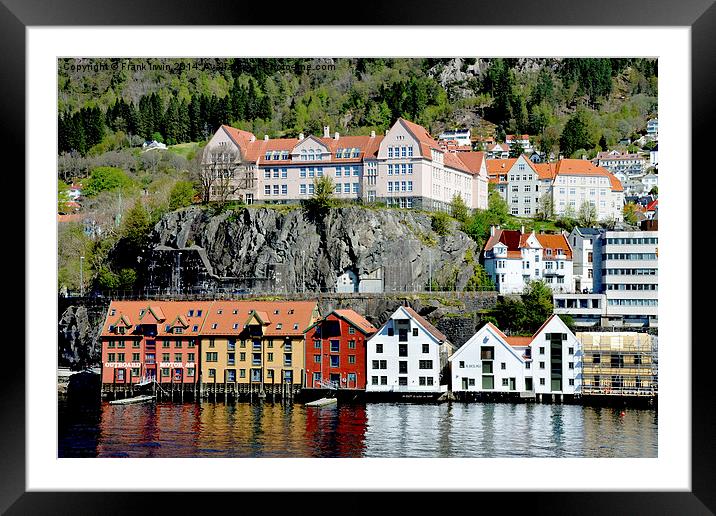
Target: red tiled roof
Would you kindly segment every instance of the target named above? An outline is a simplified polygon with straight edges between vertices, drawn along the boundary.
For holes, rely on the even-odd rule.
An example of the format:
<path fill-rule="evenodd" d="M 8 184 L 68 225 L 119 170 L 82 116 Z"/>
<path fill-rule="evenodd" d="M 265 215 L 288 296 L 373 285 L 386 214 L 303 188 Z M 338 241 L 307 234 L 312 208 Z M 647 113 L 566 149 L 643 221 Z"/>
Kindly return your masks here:
<path fill-rule="evenodd" d="M 518 336 L 506 336 L 506 341 L 509 345 L 517 347 L 524 347 L 529 346 L 533 339 L 532 337 Z"/>
<path fill-rule="evenodd" d="M 546 249 L 562 249 L 568 260 L 572 260 L 572 252 L 567 239 L 563 234 L 534 234 L 542 247 L 544 248 L 543 253 L 543 257 L 547 257 Z"/>
<path fill-rule="evenodd" d="M 213 302 L 207 301 L 111 301 L 101 332 L 102 337 L 115 337 L 119 334 L 109 332 L 109 326 L 113 325 L 120 317 L 125 316 L 131 321 L 138 321 L 138 324 L 157 324 L 157 337 L 172 335 L 166 331 L 166 324 L 172 324 L 181 318 L 186 324 L 187 330 L 181 335 L 188 336 L 199 335 L 206 316 Z M 146 318 L 148 310 L 158 318 L 152 317 L 151 322 Z M 203 311 L 201 316 L 196 316 L 197 310 Z M 189 316 L 190 309 L 193 315 Z M 114 309 L 114 315 L 110 315 Z M 131 336 L 130 333 L 124 336 Z"/>
<path fill-rule="evenodd" d="M 464 164 L 473 175 L 479 174 L 482 167 L 483 163 L 485 163 L 485 152 L 475 151 L 471 151 L 469 152 L 461 152 L 456 155 Z"/>
<path fill-rule="evenodd" d="M 506 173 L 514 164 L 517 160 L 517 158 L 509 158 L 507 159 L 486 159 L 485 162 L 488 174 L 491 176 L 496 175 L 499 173 Z"/>
<path fill-rule="evenodd" d="M 421 150 L 421 154 L 424 158 L 431 159 L 431 149 L 439 150 L 442 151 L 438 142 L 434 139 L 432 137 L 424 127 L 409 121 L 401 117 L 398 119 L 418 141 Z"/>
<path fill-rule="evenodd" d="M 430 323 L 416 312 L 415 310 L 408 306 L 402 307 L 422 326 L 431 334 L 437 339 L 441 341 L 448 341 L 447 337 Z"/>
<path fill-rule="evenodd" d="M 244 331 L 244 326 L 254 314 L 263 324 L 264 335 L 272 336 L 300 335 L 314 322 L 318 304 L 314 301 L 254 301 L 250 300 L 234 301 L 214 301 L 201 333 L 207 335 L 236 335 Z M 298 327 L 294 329 L 296 323 Z"/>
<path fill-rule="evenodd" d="M 343 309 L 339 310 L 334 310 L 334 313 L 345 320 L 364 333 L 368 335 L 372 334 L 378 331 L 371 323 L 362 316 L 353 310 L 349 309 Z"/>

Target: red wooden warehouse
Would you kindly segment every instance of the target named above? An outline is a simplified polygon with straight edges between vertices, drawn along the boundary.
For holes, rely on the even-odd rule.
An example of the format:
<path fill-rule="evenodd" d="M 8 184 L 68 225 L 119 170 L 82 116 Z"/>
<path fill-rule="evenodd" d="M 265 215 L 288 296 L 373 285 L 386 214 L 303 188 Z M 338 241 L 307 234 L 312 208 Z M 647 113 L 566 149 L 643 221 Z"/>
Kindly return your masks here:
<path fill-rule="evenodd" d="M 322 389 L 330 386 L 340 389 L 364 390 L 366 383 L 366 341 L 378 330 L 369 322 L 354 310 L 335 310 L 312 325 L 306 332 L 305 370 L 306 368 L 305 389 Z"/>
<path fill-rule="evenodd" d="M 127 301 L 113 301 L 110 305 L 100 337 L 102 348 L 102 376 L 103 392 L 126 392 L 138 384 L 158 382 L 165 390 L 191 390 L 197 384 L 199 373 L 199 336 L 211 302 Z"/>

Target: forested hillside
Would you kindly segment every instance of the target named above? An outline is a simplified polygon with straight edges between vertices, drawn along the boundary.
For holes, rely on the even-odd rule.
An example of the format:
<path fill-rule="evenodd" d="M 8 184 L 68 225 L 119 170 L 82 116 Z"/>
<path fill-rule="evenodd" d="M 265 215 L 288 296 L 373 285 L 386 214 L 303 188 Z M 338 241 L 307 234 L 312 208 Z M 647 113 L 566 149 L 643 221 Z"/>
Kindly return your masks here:
<path fill-rule="evenodd" d="M 529 133 L 541 150 L 571 154 L 579 149 L 605 148 L 645 130 L 646 120 L 657 112 L 657 62 L 653 59 L 393 59 L 67 59 L 58 61 L 59 153 L 75 151 L 82 155 L 95 155 L 140 143 L 150 137 L 171 144 L 206 140 L 222 122 L 270 137 L 320 134 L 324 125 L 348 135 L 386 130 L 400 115 L 428 127 L 432 133 L 460 126 L 472 127 L 476 134 L 495 135 L 500 141 L 506 133 Z M 563 138 L 564 127 L 571 118 L 580 126 L 576 139 Z"/>

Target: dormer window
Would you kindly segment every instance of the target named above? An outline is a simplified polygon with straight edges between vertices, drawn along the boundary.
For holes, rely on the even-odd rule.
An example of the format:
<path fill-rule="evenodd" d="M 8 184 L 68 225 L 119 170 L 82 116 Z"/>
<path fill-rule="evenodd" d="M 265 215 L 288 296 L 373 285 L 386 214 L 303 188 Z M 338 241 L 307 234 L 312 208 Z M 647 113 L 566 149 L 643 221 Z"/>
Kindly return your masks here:
<path fill-rule="evenodd" d="M 110 312 L 110 316 L 114 316 L 116 314 L 116 310 L 115 309 L 111 309 Z"/>
<path fill-rule="evenodd" d="M 182 334 L 183 332 L 183 328 L 181 327 L 175 327 L 174 329 L 174 333 L 177 334 Z"/>
<path fill-rule="evenodd" d="M 238 314 L 238 310 L 234 309 L 236 310 L 233 310 L 233 314 L 236 315 Z"/>
<path fill-rule="evenodd" d="M 294 309 L 289 309 L 288 312 L 289 315 L 294 314 Z"/>
<path fill-rule="evenodd" d="M 166 333 L 170 333 L 170 325 L 167 324 L 165 327 L 165 331 Z"/>
<path fill-rule="evenodd" d="M 115 326 L 111 325 L 109 327 L 109 331 L 110 333 L 114 333 L 115 331 Z"/>
<path fill-rule="evenodd" d="M 188 313 L 188 317 L 193 317 L 194 311 L 195 310 L 189 310 Z"/>
<path fill-rule="evenodd" d="M 192 329 L 192 331 L 197 332 L 198 330 L 198 325 L 194 325 Z"/>
<path fill-rule="evenodd" d="M 275 310 L 274 311 L 274 315 L 278 315 L 279 314 L 279 310 L 277 309 Z"/>
<path fill-rule="evenodd" d="M 233 326 L 234 331 L 235 330 L 238 329 L 238 323 L 235 323 Z"/>
<path fill-rule="evenodd" d="M 282 323 L 277 323 L 276 328 L 278 330 L 282 329 Z"/>
<path fill-rule="evenodd" d="M 125 334 L 126 328 L 124 327 L 118 327 L 118 333 L 121 334 Z"/>
<path fill-rule="evenodd" d="M 216 329 L 218 325 L 216 324 L 218 323 L 213 323 L 212 325 L 212 329 Z"/>
<path fill-rule="evenodd" d="M 219 314 L 219 315 L 223 313 L 223 311 L 224 310 L 221 309 L 217 310 L 217 314 Z"/>
<path fill-rule="evenodd" d="M 202 310 L 197 310 L 196 316 L 199 317 L 202 315 Z"/>
<path fill-rule="evenodd" d="M 298 325 L 299 327 L 298 323 L 295 323 L 293 327 L 294 330 L 298 330 Z"/>
<path fill-rule="evenodd" d="M 145 310 L 143 309 L 141 309 L 139 313 L 140 317 L 141 317 L 145 314 Z"/>

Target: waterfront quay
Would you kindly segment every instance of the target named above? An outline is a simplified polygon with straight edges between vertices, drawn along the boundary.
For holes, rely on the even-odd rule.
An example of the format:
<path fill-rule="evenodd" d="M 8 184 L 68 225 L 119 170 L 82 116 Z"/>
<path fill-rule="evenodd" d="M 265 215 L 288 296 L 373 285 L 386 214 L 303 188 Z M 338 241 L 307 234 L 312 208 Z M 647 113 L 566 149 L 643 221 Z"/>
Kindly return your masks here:
<path fill-rule="evenodd" d="M 101 397 L 110 401 L 149 393 L 158 401 L 310 401 L 328 396 L 350 401 L 497 401 L 551 403 L 578 403 L 610 400 L 655 402 L 658 393 L 657 338 L 642 332 L 572 332 L 562 319 L 553 313 L 532 336 L 508 336 L 490 322 L 482 326 L 470 339 L 458 346 L 410 306 L 399 306 L 379 328 L 353 309 L 337 309 L 321 315 L 317 300 L 207 300 L 183 301 L 134 300 L 110 302 L 100 333 L 102 353 Z"/>

